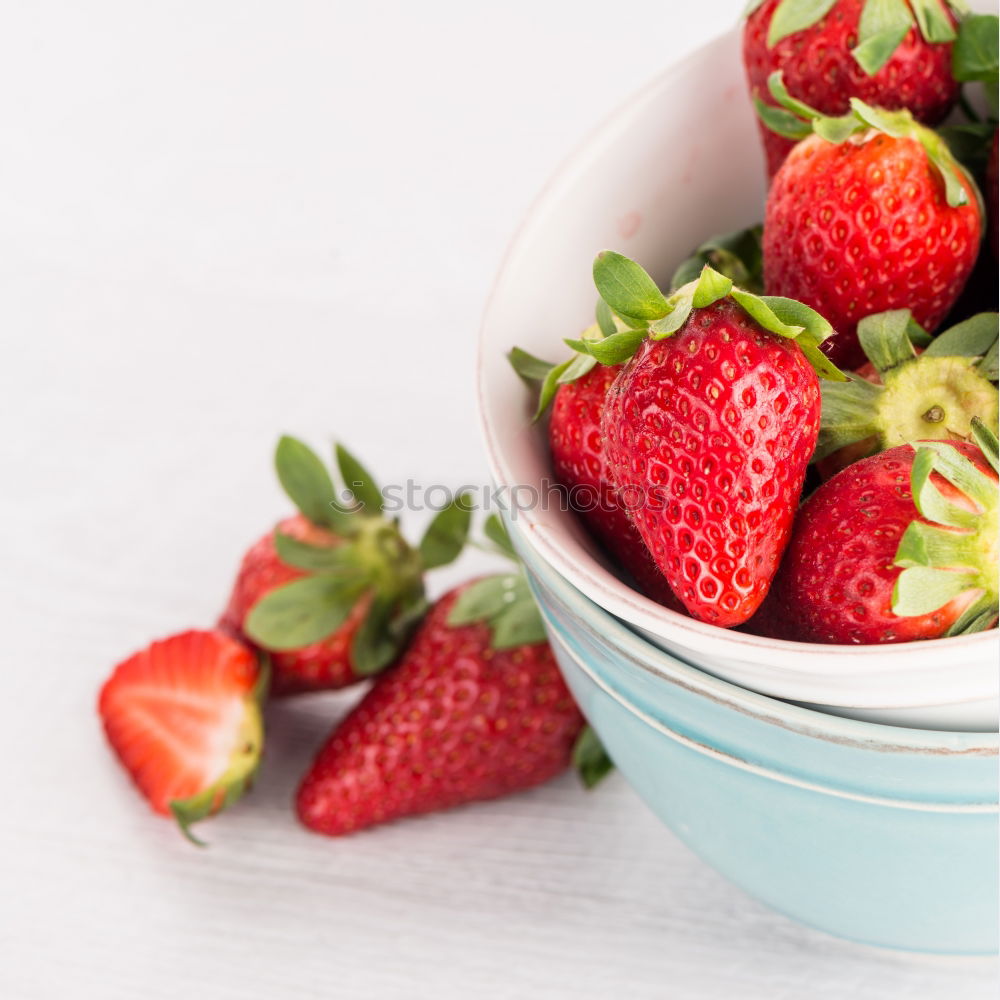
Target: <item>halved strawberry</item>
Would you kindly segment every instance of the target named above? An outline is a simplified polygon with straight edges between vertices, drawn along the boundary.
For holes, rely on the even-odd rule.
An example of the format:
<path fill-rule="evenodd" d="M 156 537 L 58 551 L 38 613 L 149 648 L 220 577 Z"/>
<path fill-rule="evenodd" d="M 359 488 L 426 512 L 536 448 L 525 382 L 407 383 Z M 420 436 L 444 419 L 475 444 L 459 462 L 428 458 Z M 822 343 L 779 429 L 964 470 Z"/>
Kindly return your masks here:
<path fill-rule="evenodd" d="M 101 690 L 98 708 L 109 742 L 137 786 L 156 812 L 174 816 L 189 839 L 191 824 L 235 802 L 247 788 L 259 763 L 263 741 L 260 700 L 268 679 L 256 656 L 246 646 L 221 632 L 190 630 L 153 643 L 119 664 Z"/>

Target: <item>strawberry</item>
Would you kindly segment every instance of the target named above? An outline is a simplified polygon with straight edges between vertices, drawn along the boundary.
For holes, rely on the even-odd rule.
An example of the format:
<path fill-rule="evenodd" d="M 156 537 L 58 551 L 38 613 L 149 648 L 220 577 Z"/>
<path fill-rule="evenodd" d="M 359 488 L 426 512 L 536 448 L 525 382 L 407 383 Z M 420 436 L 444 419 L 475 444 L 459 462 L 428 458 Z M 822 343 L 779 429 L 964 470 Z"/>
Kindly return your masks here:
<path fill-rule="evenodd" d="M 884 112 L 852 99 L 852 113 L 840 119 L 829 119 L 789 97 L 777 75 L 771 79 L 772 93 L 786 106 L 806 118 L 797 134 L 804 136 L 777 173 L 768 194 L 764 226 L 764 282 L 767 293 L 800 299 L 821 313 L 837 332 L 823 347 L 838 366 L 855 367 L 864 361 L 855 328 L 866 315 L 907 307 L 921 326 L 932 331 L 943 320 L 965 286 L 977 257 L 984 228 L 979 190 L 937 135 L 914 122 L 908 112 Z"/>
<path fill-rule="evenodd" d="M 120 663 L 100 691 L 98 709 L 109 742 L 130 776 L 156 812 L 174 816 L 187 836 L 191 824 L 235 802 L 249 786 L 259 762 L 263 741 L 260 701 L 266 685 L 266 670 L 262 670 L 254 653 L 238 641 L 218 631 L 187 631 L 154 643 Z"/>
<path fill-rule="evenodd" d="M 952 74 L 952 43 L 956 37 L 954 13 L 938 0 L 899 0 L 888 4 L 877 0 L 759 0 L 750 7 L 743 34 L 743 59 L 751 94 L 772 106 L 766 83 L 773 72 L 782 70 L 790 94 L 830 116 L 848 113 L 851 96 L 887 109 L 909 109 L 918 121 L 934 124 L 942 120 L 955 103 L 959 87 Z M 774 176 L 794 142 L 760 126 L 770 176 Z"/>
<path fill-rule="evenodd" d="M 849 382 L 822 385 L 822 418 L 815 457 L 825 478 L 861 458 L 910 441 L 932 439 L 969 439 L 974 416 L 996 431 L 1000 418 L 1000 399 L 997 388 L 998 313 L 981 313 L 955 326 L 931 340 L 913 320 L 908 310 L 896 310 L 867 317 L 858 324 L 859 341 L 869 361 Z M 914 342 L 925 345 L 918 355 Z"/>
<path fill-rule="evenodd" d="M 340 445 L 336 450 L 339 469 L 355 503 L 349 509 L 337 501 L 332 479 L 317 456 L 303 443 L 283 436 L 276 449 L 275 464 L 279 479 L 301 514 L 282 521 L 274 532 L 260 539 L 244 556 L 220 627 L 271 653 L 274 695 L 342 687 L 384 669 L 397 654 L 409 631 L 425 610 L 422 572 L 454 560 L 465 542 L 471 511 L 461 496 L 436 516 L 416 551 L 405 542 L 395 521 L 382 516 L 382 493 L 368 472 Z"/>
<path fill-rule="evenodd" d="M 399 818 L 498 797 L 545 782 L 568 767 L 585 724 L 559 672 L 523 575 L 511 574 L 483 579 L 458 587 L 437 601 L 396 666 L 384 674 L 323 745 L 299 788 L 296 806 L 301 823 L 315 832 L 336 836 Z"/>
<path fill-rule="evenodd" d="M 623 256 L 605 251 L 594 263 L 594 278 L 603 300 L 630 328 L 601 339 L 576 341 L 570 345 L 611 366 L 631 358 L 610 389 L 602 418 L 606 464 L 639 533 L 664 577 L 692 616 L 727 628 L 747 620 L 763 600 L 784 548 L 818 430 L 820 401 L 816 369 L 828 378 L 843 378 L 817 348 L 831 328 L 814 310 L 790 300 L 760 297 L 734 287 L 732 281 L 705 265 L 699 278 L 665 298 L 645 271 Z"/>
<path fill-rule="evenodd" d="M 566 489 L 570 503 L 604 547 L 631 576 L 645 595 L 678 613 L 687 613 L 648 552 L 607 470 L 601 421 L 607 394 L 624 365 L 598 365 L 593 355 L 577 352 L 572 359 L 556 367 L 515 348 L 507 355 L 511 365 L 527 382 L 542 382 L 536 421 L 552 402 L 552 412 L 549 424 L 549 441 L 555 477 Z M 709 238 L 678 266 L 671 281 L 675 289 L 699 277 L 706 264 L 743 286 L 757 288 L 762 280 L 761 225 Z M 595 340 L 629 329 L 601 299 L 597 311 L 598 323 L 584 331 L 581 340 Z"/>
<path fill-rule="evenodd" d="M 549 425 L 549 440 L 554 476 L 565 489 L 570 507 L 577 512 L 602 545 L 633 578 L 642 592 L 654 600 L 678 612 L 684 611 L 655 564 L 618 497 L 617 491 L 607 474 L 600 423 L 607 394 L 622 366 L 601 366 L 589 355 L 576 355 L 572 362 L 555 367 L 515 347 L 507 356 L 515 370 L 528 381 L 543 381 L 538 417 L 551 400 L 552 410 Z M 559 386 L 553 389 L 552 371 Z M 593 336 L 594 327 L 583 336 Z"/>
<path fill-rule="evenodd" d="M 784 561 L 762 614 L 765 630 L 784 638 L 810 642 L 852 644 L 897 643 L 991 628 L 997 617 L 998 512 L 997 439 L 978 422 L 973 429 L 979 446 L 963 441 L 904 444 L 853 464 L 822 485 L 802 506 Z"/>

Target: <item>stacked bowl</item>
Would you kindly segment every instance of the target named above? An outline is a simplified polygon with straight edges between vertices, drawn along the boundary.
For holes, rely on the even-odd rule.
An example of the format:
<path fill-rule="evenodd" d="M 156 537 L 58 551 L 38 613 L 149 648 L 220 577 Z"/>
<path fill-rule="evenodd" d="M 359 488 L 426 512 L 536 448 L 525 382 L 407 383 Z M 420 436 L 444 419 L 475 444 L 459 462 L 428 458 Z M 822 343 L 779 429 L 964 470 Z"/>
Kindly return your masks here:
<path fill-rule="evenodd" d="M 997 951 L 998 823 L 998 632 L 887 646 L 821 646 L 766 639 L 713 627 L 676 614 L 642 596 L 617 576 L 572 513 L 556 502 L 544 430 L 531 424 L 531 395 L 503 358 L 514 344 L 542 357 L 560 357 L 561 340 L 592 323 L 595 295 L 589 270 L 595 252 L 610 247 L 640 261 L 660 282 L 705 237 L 758 222 L 762 212 L 765 175 L 734 31 L 664 72 L 599 128 L 550 183 L 508 253 L 485 315 L 479 358 L 480 413 L 491 467 L 514 543 L 525 564 L 566 679 L 621 772 L 673 831 L 710 864 L 756 897 L 794 918 L 843 937 L 891 948 L 958 954 L 985 954 Z"/>

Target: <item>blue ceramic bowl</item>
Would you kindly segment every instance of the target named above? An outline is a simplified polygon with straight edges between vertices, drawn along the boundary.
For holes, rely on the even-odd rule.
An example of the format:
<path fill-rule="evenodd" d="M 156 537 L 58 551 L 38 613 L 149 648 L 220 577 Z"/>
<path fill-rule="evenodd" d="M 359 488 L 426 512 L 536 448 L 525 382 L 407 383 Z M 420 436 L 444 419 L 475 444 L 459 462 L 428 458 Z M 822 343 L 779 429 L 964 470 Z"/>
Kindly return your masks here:
<path fill-rule="evenodd" d="M 542 563 L 519 534 L 516 523 L 508 526 L 526 566 L 560 666 L 577 700 L 622 773 L 659 816 L 695 853 L 754 897 L 797 920 L 836 935 L 872 945 L 916 951 L 971 955 L 998 951 L 998 736 L 990 734 L 913 730 L 837 718 L 754 694 L 685 665 L 630 631 Z"/>

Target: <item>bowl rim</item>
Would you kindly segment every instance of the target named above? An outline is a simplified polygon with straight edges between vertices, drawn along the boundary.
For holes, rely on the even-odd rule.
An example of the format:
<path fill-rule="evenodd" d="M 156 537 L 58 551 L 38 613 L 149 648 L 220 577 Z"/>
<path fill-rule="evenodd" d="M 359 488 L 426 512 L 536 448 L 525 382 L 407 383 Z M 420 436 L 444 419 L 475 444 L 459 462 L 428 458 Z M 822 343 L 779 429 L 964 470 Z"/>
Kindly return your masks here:
<path fill-rule="evenodd" d="M 841 717 L 786 702 L 739 686 L 684 662 L 633 632 L 629 627 L 590 599 L 543 561 L 540 565 L 529 559 L 527 568 L 542 589 L 565 607 L 591 638 L 629 659 L 632 663 L 656 676 L 700 694 L 720 705 L 762 721 L 786 728 L 802 735 L 839 744 L 893 751 L 931 751 L 945 755 L 967 756 L 971 755 L 996 756 L 1000 751 L 1000 732 L 977 732 L 919 729 Z M 511 532 L 524 544 L 524 537 L 516 527 Z"/>
<path fill-rule="evenodd" d="M 870 676 L 873 658 L 879 660 L 879 673 L 912 673 L 914 660 L 929 655 L 939 657 L 944 653 L 980 655 L 987 646 L 1000 646 L 1000 631 L 993 629 L 970 635 L 890 644 L 858 645 L 809 643 L 763 637 L 714 626 L 667 609 L 623 582 L 588 552 L 582 562 L 570 557 L 549 537 L 546 524 L 540 523 L 532 510 L 519 510 L 517 516 L 527 523 L 526 542 L 560 573 L 604 609 L 645 631 L 660 635 L 692 636 L 700 652 L 725 657 L 737 657 L 756 666 L 765 666 L 781 674 L 782 664 L 774 660 L 777 653 L 796 660 L 796 669 L 821 681 L 829 676 L 830 661 L 835 659 L 838 676 Z M 583 136 L 548 178 L 526 212 L 504 252 L 487 297 L 479 327 L 476 358 L 476 396 L 480 429 L 492 477 L 499 488 L 518 485 L 493 430 L 489 409 L 488 368 L 502 359 L 486 356 L 486 341 L 497 300 L 503 292 L 514 264 L 536 227 L 544 221 L 547 206 L 556 201 L 624 118 L 668 85 L 671 78 L 684 73 L 687 64 L 705 59 L 712 47 L 729 42 L 739 26 L 717 35 L 676 62 L 669 64 L 626 98 Z M 809 662 L 821 665 L 815 672 L 802 665 L 805 652 Z M 987 696 L 978 691 L 973 697 L 993 697 L 992 689 Z M 960 694 L 952 703 L 969 700 Z"/>

